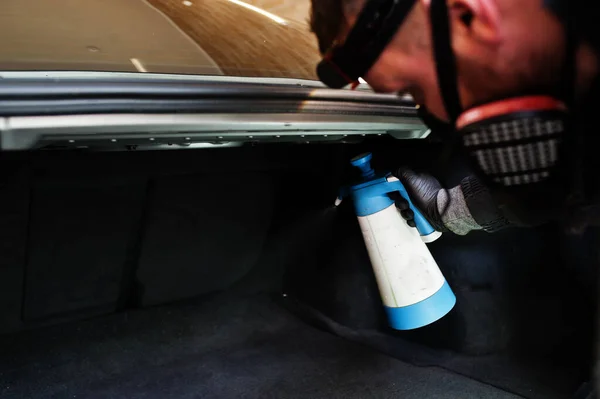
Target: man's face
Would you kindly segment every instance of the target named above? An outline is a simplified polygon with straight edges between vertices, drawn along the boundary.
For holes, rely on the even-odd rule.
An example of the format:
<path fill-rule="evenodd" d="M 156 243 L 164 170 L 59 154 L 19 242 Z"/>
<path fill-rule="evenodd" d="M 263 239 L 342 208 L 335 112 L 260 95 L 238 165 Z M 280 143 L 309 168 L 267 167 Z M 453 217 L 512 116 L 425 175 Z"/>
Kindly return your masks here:
<path fill-rule="evenodd" d="M 408 54 L 402 50 L 386 49 L 364 78 L 375 91 L 381 93 L 389 93 L 410 94 L 416 103 L 425 107 L 429 112 L 446 121 L 447 117 L 439 88 L 433 57 L 427 52 Z"/>
<path fill-rule="evenodd" d="M 467 108 L 475 104 L 542 84 L 534 80 L 556 75 L 548 64 L 560 65 L 561 54 L 556 49 L 562 38 L 562 29 L 559 23 L 544 15 L 540 6 L 533 0 L 521 2 L 521 12 L 500 12 L 499 2 L 509 3 L 517 0 L 458 0 L 449 7 L 452 29 L 452 43 L 458 67 L 457 81 L 463 108 Z M 412 95 L 416 103 L 425 106 L 429 112 L 444 120 L 448 119 L 440 93 L 431 44 L 428 0 L 418 0 L 405 23 L 401 26 L 393 40 L 381 54 L 377 61 L 363 78 L 375 91 L 383 93 L 408 93 Z M 552 58 L 519 58 L 519 54 L 546 53 Z M 359 8 L 355 15 L 347 16 L 347 26 L 352 27 L 358 15 Z M 534 68 L 546 71 L 544 76 Z"/>
<path fill-rule="evenodd" d="M 434 62 L 430 44 L 429 26 L 425 18 L 425 10 L 423 4 L 416 2 L 408 21 L 401 26 L 395 37 L 382 53 L 363 79 L 377 92 L 382 93 L 411 94 L 416 103 L 424 106 L 438 117 L 445 117 L 445 111 L 438 88 Z M 340 36 L 342 42 L 356 21 L 359 12 L 362 7 L 356 7 L 353 14 L 347 16 L 347 28 Z"/>
<path fill-rule="evenodd" d="M 425 18 L 425 10 L 419 1 L 411 13 L 412 20 L 400 27 L 393 41 L 381 54 L 377 61 L 363 78 L 376 92 L 389 93 L 410 94 L 417 104 L 424 106 L 432 113 L 441 119 L 446 119 L 446 114 L 438 86 L 438 82 L 431 45 L 429 26 Z"/>

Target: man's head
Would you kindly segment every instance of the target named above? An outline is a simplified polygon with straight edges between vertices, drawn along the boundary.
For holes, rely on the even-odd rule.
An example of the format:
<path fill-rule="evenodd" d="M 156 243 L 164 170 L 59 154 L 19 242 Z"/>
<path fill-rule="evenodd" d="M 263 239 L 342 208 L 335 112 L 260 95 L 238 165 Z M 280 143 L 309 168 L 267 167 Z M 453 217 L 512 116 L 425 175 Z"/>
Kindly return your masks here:
<path fill-rule="evenodd" d="M 545 91 L 557 85 L 564 59 L 564 35 L 562 26 L 558 19 L 542 6 L 542 0 L 448 0 L 451 24 L 451 40 L 458 71 L 458 86 L 463 107 L 468 108 L 477 104 L 513 95 Z M 432 48 L 431 28 L 429 16 L 430 0 L 418 0 L 394 37 L 364 78 L 378 92 L 409 92 L 421 104 L 438 117 L 447 118 L 439 90 Z M 342 43 L 351 29 L 367 0 L 312 0 L 311 27 L 318 37 L 320 50 L 325 53 L 335 42 Z"/>

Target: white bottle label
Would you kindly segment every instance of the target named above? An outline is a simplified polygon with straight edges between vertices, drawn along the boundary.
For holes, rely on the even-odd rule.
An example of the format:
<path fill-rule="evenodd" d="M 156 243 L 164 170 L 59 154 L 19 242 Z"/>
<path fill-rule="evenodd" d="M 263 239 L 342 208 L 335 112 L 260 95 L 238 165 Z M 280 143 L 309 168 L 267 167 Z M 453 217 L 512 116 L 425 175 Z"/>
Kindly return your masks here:
<path fill-rule="evenodd" d="M 426 299 L 435 293 L 443 286 L 445 279 L 431 254 L 416 229 L 408 226 L 394 205 L 373 215 L 358 218 L 364 239 L 371 261 L 384 305 L 390 307 L 402 307 L 412 305 Z"/>

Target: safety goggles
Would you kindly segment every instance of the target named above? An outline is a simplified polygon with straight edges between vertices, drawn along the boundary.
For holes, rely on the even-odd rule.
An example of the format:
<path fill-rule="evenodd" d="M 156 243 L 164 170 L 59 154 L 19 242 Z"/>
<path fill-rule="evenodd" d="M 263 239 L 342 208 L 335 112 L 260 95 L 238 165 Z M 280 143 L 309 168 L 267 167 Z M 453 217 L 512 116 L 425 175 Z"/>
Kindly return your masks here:
<path fill-rule="evenodd" d="M 360 77 L 365 76 L 394 36 L 417 0 L 370 0 L 366 4 L 355 24 L 344 43 L 339 45 L 334 44 L 333 48 L 329 50 L 317 67 L 317 73 L 320 80 L 330 88 L 341 88 L 350 85 L 357 86 Z"/>

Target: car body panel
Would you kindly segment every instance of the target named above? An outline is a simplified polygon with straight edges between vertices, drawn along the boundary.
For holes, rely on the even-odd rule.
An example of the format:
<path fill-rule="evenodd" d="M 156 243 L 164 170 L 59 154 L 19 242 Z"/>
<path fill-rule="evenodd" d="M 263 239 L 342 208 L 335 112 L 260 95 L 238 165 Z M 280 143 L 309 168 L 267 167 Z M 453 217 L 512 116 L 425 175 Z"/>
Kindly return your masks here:
<path fill-rule="evenodd" d="M 314 37 L 305 25 L 290 21 L 282 24 L 238 4 L 227 0 L 216 0 L 197 2 L 188 7 L 180 0 L 115 0 L 91 1 L 57 0 L 50 2 L 40 2 L 32 0 L 5 0 L 0 6 L 0 33 L 4 39 L 0 42 L 0 70 L 52 70 L 145 72 L 248 76 L 287 77 L 315 79 L 314 68 L 318 59 Z"/>

